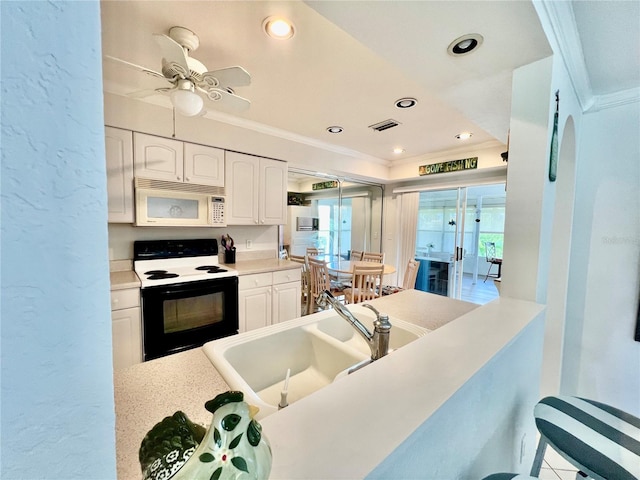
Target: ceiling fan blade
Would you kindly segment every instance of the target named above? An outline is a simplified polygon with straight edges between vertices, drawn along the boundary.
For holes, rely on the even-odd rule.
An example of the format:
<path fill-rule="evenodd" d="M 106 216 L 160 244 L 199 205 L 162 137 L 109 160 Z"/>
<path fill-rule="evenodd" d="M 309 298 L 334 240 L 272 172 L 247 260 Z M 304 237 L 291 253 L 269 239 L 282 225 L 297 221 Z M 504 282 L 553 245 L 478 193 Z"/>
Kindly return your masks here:
<path fill-rule="evenodd" d="M 203 90 L 211 101 L 218 103 L 237 111 L 242 111 L 247 110 L 250 106 L 250 102 L 249 100 L 234 94 L 230 93 L 225 90 L 217 88 L 209 88 L 207 91 Z"/>
<path fill-rule="evenodd" d="M 131 63 L 121 59 L 107 55 L 104 55 L 104 59 L 142 72 L 149 75 L 161 78 L 165 78 L 163 74 L 146 68 L 136 64 Z"/>
<path fill-rule="evenodd" d="M 211 87 L 242 86 L 248 86 L 251 82 L 251 76 L 245 69 L 239 66 L 235 66 L 206 72 L 202 74 L 202 83 L 204 83 Z"/>
<path fill-rule="evenodd" d="M 153 34 L 154 38 L 161 49 L 162 55 L 162 72 L 165 77 L 173 80 L 176 76 L 185 79 L 190 77 L 190 71 L 187 60 L 186 54 L 182 46 L 166 35 L 160 34 Z"/>

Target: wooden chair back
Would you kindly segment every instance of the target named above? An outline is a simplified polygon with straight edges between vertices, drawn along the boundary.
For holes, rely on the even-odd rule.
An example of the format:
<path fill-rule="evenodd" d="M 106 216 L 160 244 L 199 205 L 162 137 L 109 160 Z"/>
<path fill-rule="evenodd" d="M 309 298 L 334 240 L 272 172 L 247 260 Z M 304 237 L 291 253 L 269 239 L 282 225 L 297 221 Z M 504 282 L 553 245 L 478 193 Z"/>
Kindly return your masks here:
<path fill-rule="evenodd" d="M 362 255 L 362 261 L 384 263 L 384 253 L 370 252 L 364 252 Z"/>
<path fill-rule="evenodd" d="M 307 247 L 306 250 L 306 255 L 309 256 L 314 256 L 323 255 L 324 253 L 324 251 L 325 250 L 314 247 Z"/>
<path fill-rule="evenodd" d="M 339 297 L 344 295 L 342 288 L 334 287 L 332 284 L 326 262 L 312 257 L 308 257 L 307 262 L 309 274 L 309 286 L 310 298 L 308 304 L 308 312 L 313 313 L 317 304 L 316 300 L 319 294 L 328 289 L 334 297 Z"/>
<path fill-rule="evenodd" d="M 326 263 L 324 261 L 316 259 L 312 257 L 308 257 L 307 261 L 308 263 L 310 278 L 310 291 L 312 296 L 315 297 L 323 291 L 326 290 L 330 290 L 330 279 Z"/>
<path fill-rule="evenodd" d="M 414 259 L 410 259 L 406 268 L 402 288 L 406 290 L 407 289 L 414 289 L 415 287 L 419 265 L 419 263 Z"/>
<path fill-rule="evenodd" d="M 355 250 L 351 250 L 349 260 L 352 261 L 361 261 L 364 252 L 363 251 Z"/>
<path fill-rule="evenodd" d="M 295 255 L 291 254 L 289 257 L 289 260 L 293 261 L 298 263 L 305 264 L 305 256 L 299 255 Z"/>
<path fill-rule="evenodd" d="M 353 269 L 352 278 L 352 287 L 344 290 L 345 300 L 346 303 L 359 303 L 379 297 L 379 289 L 383 278 L 384 265 L 373 262 L 369 265 L 355 265 Z"/>

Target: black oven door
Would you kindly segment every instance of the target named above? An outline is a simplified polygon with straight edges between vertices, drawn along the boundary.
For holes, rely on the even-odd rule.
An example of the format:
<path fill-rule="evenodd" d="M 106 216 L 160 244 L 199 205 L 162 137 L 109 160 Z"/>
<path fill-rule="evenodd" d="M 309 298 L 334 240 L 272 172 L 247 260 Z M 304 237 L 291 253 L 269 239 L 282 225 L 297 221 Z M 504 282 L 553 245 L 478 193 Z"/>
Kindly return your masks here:
<path fill-rule="evenodd" d="M 238 277 L 225 277 L 215 279 L 145 288 L 141 290 L 142 301 L 144 357 L 145 361 L 200 346 L 209 341 L 238 333 Z"/>

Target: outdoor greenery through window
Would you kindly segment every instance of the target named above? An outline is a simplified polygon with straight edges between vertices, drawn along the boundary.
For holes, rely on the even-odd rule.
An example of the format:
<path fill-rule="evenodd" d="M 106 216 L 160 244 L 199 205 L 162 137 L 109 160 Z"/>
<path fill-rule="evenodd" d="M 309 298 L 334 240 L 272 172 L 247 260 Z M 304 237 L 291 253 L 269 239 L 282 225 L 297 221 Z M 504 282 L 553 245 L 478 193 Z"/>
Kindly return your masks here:
<path fill-rule="evenodd" d="M 505 200 L 504 185 L 481 187 L 468 187 L 467 202 L 464 226 L 464 249 L 465 257 L 485 257 L 485 242 L 494 242 L 496 246 L 496 257 L 502 258 L 504 238 Z M 448 259 L 453 255 L 455 244 L 456 227 L 461 231 L 461 220 L 456 215 L 457 189 L 455 190 L 421 192 L 418 216 L 416 242 L 416 256 L 433 256 Z"/>

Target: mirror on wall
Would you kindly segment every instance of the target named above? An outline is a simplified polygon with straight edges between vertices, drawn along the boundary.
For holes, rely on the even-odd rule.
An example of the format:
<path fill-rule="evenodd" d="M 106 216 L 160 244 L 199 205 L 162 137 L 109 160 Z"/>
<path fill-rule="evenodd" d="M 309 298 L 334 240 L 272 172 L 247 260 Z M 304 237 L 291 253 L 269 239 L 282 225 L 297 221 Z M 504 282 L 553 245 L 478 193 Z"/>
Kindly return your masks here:
<path fill-rule="evenodd" d="M 288 207 L 287 224 L 283 227 L 280 241 L 282 246 L 292 255 L 305 255 L 307 247 L 315 247 L 328 254 L 348 259 L 351 250 L 381 251 L 383 189 L 382 185 L 372 184 L 350 179 L 290 168 L 288 176 Z"/>

